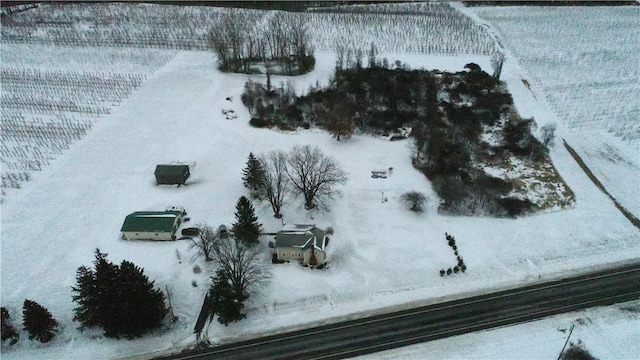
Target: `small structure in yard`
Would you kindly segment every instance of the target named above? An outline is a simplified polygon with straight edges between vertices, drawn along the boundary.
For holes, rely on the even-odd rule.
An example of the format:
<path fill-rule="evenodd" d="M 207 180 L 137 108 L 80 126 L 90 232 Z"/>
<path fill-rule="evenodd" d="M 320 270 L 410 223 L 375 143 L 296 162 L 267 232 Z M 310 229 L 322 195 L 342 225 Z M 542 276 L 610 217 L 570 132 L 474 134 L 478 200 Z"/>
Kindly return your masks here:
<path fill-rule="evenodd" d="M 176 233 L 181 223 L 186 212 L 182 211 L 176 211 L 168 210 L 166 211 L 142 211 L 131 213 L 126 217 L 121 229 L 123 239 L 130 240 L 163 240 L 168 241 L 176 239 Z"/>
<path fill-rule="evenodd" d="M 186 181 L 190 175 L 189 166 L 182 164 L 164 164 L 160 165 L 157 165 L 154 173 L 156 180 L 157 185 L 184 185 Z"/>
<path fill-rule="evenodd" d="M 276 233 L 274 246 L 276 251 L 277 260 L 293 260 L 300 261 L 306 265 L 316 266 L 325 263 L 326 259 L 325 248 L 328 242 L 325 232 L 313 225 L 299 224 L 293 225 L 285 225 L 282 230 Z"/>

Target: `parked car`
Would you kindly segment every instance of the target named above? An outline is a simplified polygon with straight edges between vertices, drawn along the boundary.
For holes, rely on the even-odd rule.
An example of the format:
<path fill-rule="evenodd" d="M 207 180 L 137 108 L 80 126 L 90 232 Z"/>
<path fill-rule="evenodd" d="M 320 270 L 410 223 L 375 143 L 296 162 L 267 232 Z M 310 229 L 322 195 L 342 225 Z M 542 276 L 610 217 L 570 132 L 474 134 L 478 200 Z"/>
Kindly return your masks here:
<path fill-rule="evenodd" d="M 183 236 L 198 236 L 200 231 L 199 228 L 193 227 L 188 227 L 190 228 L 185 228 L 181 231 Z"/>
<path fill-rule="evenodd" d="M 220 238 L 227 238 L 229 235 L 229 233 L 226 226 L 224 225 L 220 225 L 218 229 L 218 231 Z"/>

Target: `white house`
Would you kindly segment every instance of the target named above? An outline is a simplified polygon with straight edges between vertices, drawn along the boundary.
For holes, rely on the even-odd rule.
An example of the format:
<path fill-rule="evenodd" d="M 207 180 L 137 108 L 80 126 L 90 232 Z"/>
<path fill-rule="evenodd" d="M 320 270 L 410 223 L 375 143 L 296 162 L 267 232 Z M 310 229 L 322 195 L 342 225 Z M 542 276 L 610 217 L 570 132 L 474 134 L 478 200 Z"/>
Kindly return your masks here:
<path fill-rule="evenodd" d="M 321 230 L 313 225 L 301 224 L 285 225 L 282 230 L 276 233 L 274 246 L 276 250 L 277 260 L 293 260 L 300 261 L 304 264 L 313 266 L 322 264 L 326 262 L 326 255 L 325 248 L 328 242 L 324 231 Z"/>

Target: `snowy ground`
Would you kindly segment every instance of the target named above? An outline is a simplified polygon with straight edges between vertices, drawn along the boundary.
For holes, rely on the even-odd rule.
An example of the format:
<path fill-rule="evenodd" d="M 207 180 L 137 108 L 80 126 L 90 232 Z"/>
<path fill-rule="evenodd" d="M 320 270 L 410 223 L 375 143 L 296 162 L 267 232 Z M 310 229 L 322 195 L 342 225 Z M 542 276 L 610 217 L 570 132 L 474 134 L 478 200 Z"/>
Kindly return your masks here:
<path fill-rule="evenodd" d="M 295 200 L 284 209 L 284 222 L 315 222 L 319 227 L 332 226 L 336 232 L 329 247 L 330 263 L 325 271 L 315 271 L 293 264 L 273 265 L 273 281 L 248 302 L 248 319 L 224 327 L 214 322 L 209 329 L 210 339 L 219 342 L 328 321 L 331 317 L 346 316 L 414 302 L 429 302 L 518 283 L 527 283 L 593 267 L 637 258 L 640 242 L 637 231 L 592 184 L 565 150 L 558 146 L 551 152 L 554 163 L 578 199 L 574 209 L 514 220 L 437 216 L 437 199 L 425 177 L 411 167 L 408 145 L 361 135 L 339 143 L 321 130 L 286 133 L 249 127 L 248 114 L 238 99 L 247 76 L 222 74 L 214 69 L 214 57 L 210 53 L 182 51 L 143 85 L 56 162 L 2 205 L 2 304 L 17 318 L 24 298 L 42 303 L 62 324 L 61 332 L 50 344 L 42 345 L 23 340 L 11 348 L 3 348 L 3 358 L 117 358 L 188 345 L 194 340 L 191 332 L 207 285 L 208 273 L 194 274 L 192 268 L 203 261 L 191 261 L 187 242 L 154 243 L 122 241 L 118 232 L 125 216 L 135 210 L 163 209 L 169 205 L 184 205 L 194 222 L 232 224 L 235 202 L 245 192 L 240 179 L 247 155 L 277 149 L 288 150 L 296 144 L 315 144 L 337 159 L 350 176 L 331 212 L 310 217 Z M 169 289 L 178 322 L 142 339 L 127 342 L 103 338 L 100 331 L 79 332 L 72 320 L 71 286 L 75 283 L 75 270 L 81 265 L 89 265 L 96 247 L 107 253 L 112 261 L 130 260 L 143 268 L 159 287 Z M 188 186 L 179 188 L 154 186 L 154 164 L 177 160 L 197 163 Z M 413 65 L 458 71 L 463 63 L 474 61 L 486 67 L 487 58 L 454 59 L 417 56 L 403 59 Z M 504 76 L 523 115 L 538 111 L 533 98 L 507 65 Z M 469 268 L 468 273 L 442 278 L 437 273 L 456 261 L 444 238 L 444 232 L 455 234 L 460 252 Z M 317 71 L 293 80 L 299 90 L 328 78 L 334 60 L 330 54 L 318 54 Z M 399 199 L 402 193 L 412 190 L 424 191 L 430 201 L 425 215 L 415 215 L 404 208 Z M 268 208 L 257 204 L 259 217 L 268 232 L 280 227 Z M 393 173 L 388 179 L 371 179 L 370 170 L 393 167 Z M 225 120 L 220 109 L 234 109 L 238 116 L 237 120 Z"/>
<path fill-rule="evenodd" d="M 194 222 L 231 225 L 236 201 L 245 192 L 240 179 L 249 151 L 258 154 L 273 150 L 288 150 L 297 144 L 313 144 L 336 158 L 350 177 L 330 212 L 309 217 L 297 199 L 284 208 L 285 223 L 314 222 L 320 227 L 332 226 L 336 231 L 329 246 L 330 264 L 324 271 L 316 271 L 293 264 L 273 265 L 273 278 L 260 295 L 249 299 L 247 319 L 225 327 L 215 323 L 208 328 L 211 341 L 222 342 L 300 327 L 417 303 L 427 303 L 555 277 L 608 264 L 636 260 L 640 251 L 640 234 L 587 177 L 559 143 L 550 153 L 556 167 L 576 196 L 576 208 L 514 220 L 440 216 L 436 214 L 438 199 L 426 178 L 412 167 L 407 142 L 391 142 L 363 135 L 339 143 L 324 131 L 312 129 L 293 133 L 250 128 L 249 115 L 239 99 L 247 75 L 222 74 L 215 69 L 215 57 L 209 52 L 179 51 L 168 64 L 148 78 L 136 92 L 94 125 L 89 134 L 3 202 L 1 224 L 2 306 L 8 308 L 17 326 L 24 299 L 33 300 L 48 308 L 62 326 L 54 341 L 44 345 L 29 341 L 24 333 L 17 345 L 2 348 L 2 359 L 50 359 L 127 358 L 187 346 L 193 342 L 192 330 L 208 283 L 209 272 L 194 274 L 195 264 L 212 271 L 201 259 L 193 260 L 187 242 L 152 243 L 122 241 L 118 233 L 125 216 L 132 211 L 163 209 L 170 205 L 184 206 Z M 134 341 L 106 339 L 99 330 L 80 332 L 74 322 L 70 287 L 75 284 L 75 270 L 82 265 L 90 265 L 97 246 L 113 261 L 129 260 L 142 267 L 159 288 L 168 289 L 178 322 Z M 596 319 L 581 338 L 596 357 L 623 358 L 639 353 L 637 332 L 625 332 L 639 318 L 611 308 L 579 315 L 566 315 L 515 328 L 523 336 L 533 330 L 549 335 L 549 346 L 541 340 L 535 354 L 555 357 L 565 335 L 555 329 L 569 327 L 576 316 Z M 596 154 L 604 148 L 601 133 L 570 133 L 546 104 L 521 82 L 523 71 L 513 62 L 507 61 L 502 75 L 522 116 L 534 116 L 540 125 L 555 120 L 559 125 L 557 136 Z M 496 358 L 489 353 L 493 348 L 505 358 L 520 357 L 506 335 L 511 327 L 432 342 L 414 354 L 442 354 L 436 358 Z M 471 61 L 489 70 L 488 58 L 468 56 L 452 57 L 383 54 L 393 62 L 396 58 L 414 67 L 458 71 Z M 173 161 L 196 162 L 188 187 L 155 187 L 154 165 Z M 638 157 L 600 169 L 605 174 L 628 174 L 609 183 L 638 196 Z M 312 83 L 327 83 L 334 65 L 333 54 L 317 53 L 316 71 L 291 79 L 298 91 L 305 91 Z M 455 264 L 455 257 L 444 239 L 444 232 L 453 233 L 469 272 L 441 279 L 438 272 Z M 426 213 L 419 216 L 404 209 L 399 196 L 412 189 L 425 193 L 429 201 Z M 280 226 L 267 206 L 255 204 L 266 231 L 276 231 Z M 394 170 L 388 179 L 372 179 L 369 171 L 390 168 Z M 596 351 L 609 345 L 630 350 L 622 353 Z M 220 110 L 234 109 L 238 119 L 227 121 Z M 483 342 L 492 343 L 485 348 L 474 347 Z M 265 246 L 264 262 L 271 257 Z M 398 357 L 415 357 L 410 352 Z M 276 78 L 275 85 L 287 78 Z M 622 337 L 609 336 L 614 331 Z"/>
<path fill-rule="evenodd" d="M 494 329 L 443 339 L 355 358 L 359 360 L 379 359 L 383 360 L 400 359 L 549 359 L 557 358 L 567 339 L 572 324 L 574 328 L 568 343 L 579 344 L 597 359 L 638 359 L 640 352 L 638 341 L 640 334 L 638 323 L 640 319 L 640 302 L 635 301 L 608 307 L 594 308 L 583 311 L 564 314 L 525 324 Z"/>

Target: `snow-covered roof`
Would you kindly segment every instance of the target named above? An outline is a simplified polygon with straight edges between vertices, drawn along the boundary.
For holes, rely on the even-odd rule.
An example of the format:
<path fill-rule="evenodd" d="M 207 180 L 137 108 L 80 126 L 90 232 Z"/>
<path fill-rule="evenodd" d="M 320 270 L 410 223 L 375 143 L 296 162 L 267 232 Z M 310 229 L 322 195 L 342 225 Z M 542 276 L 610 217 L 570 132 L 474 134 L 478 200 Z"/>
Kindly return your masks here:
<path fill-rule="evenodd" d="M 313 225 L 297 224 L 286 224 L 281 231 L 277 232 L 275 239 L 275 247 L 290 247 L 306 249 L 313 245 L 316 250 L 324 251 L 325 245 L 326 244 L 324 231 L 321 230 Z"/>

